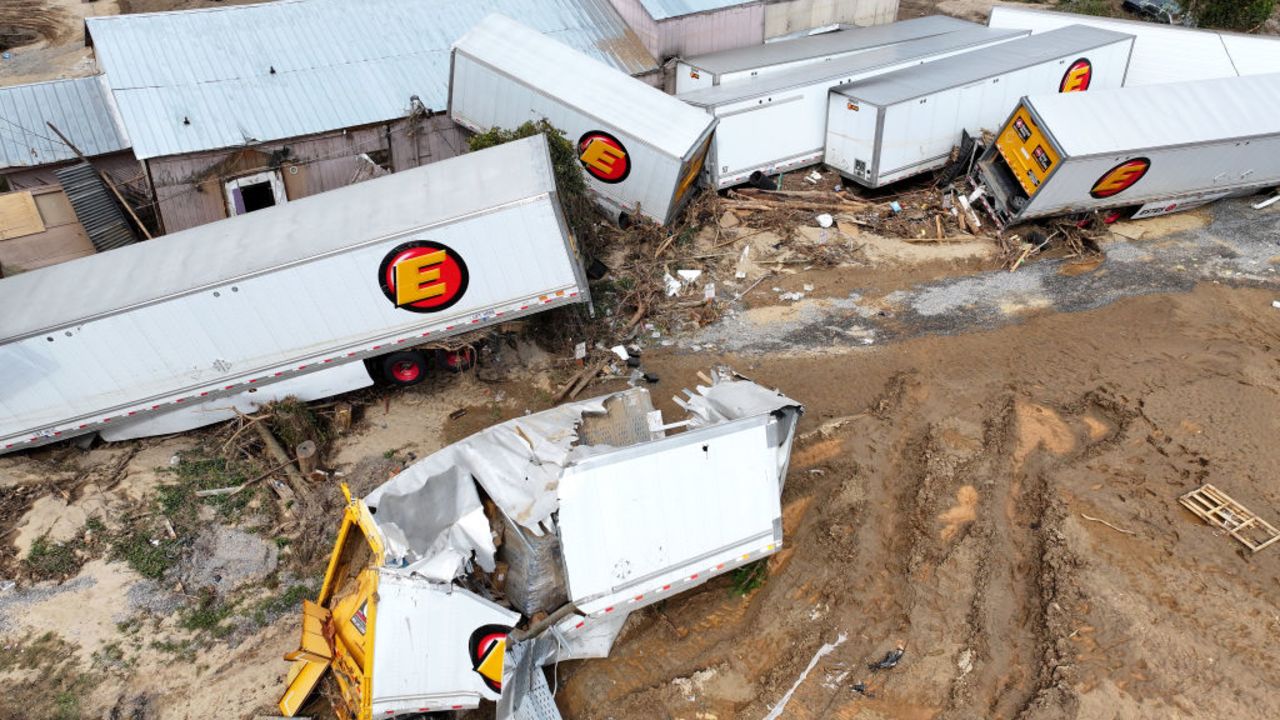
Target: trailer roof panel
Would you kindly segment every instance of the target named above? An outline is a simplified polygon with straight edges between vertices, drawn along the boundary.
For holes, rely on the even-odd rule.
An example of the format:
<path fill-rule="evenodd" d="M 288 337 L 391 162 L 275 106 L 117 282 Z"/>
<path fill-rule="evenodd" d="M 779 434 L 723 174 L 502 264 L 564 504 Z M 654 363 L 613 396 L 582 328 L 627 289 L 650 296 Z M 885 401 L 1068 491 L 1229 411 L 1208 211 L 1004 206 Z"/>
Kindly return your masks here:
<path fill-rule="evenodd" d="M 827 56 L 832 54 L 853 52 L 956 31 L 982 27 L 977 24 L 946 16 L 930 16 L 882 25 L 849 29 L 695 56 L 682 60 L 688 65 L 717 74 L 733 72 Z"/>
<path fill-rule="evenodd" d="M 1119 153 L 1129 155 L 1142 149 L 1197 144 L 1280 133 L 1280 74 L 1272 74 L 1146 86 L 1085 93 L 1056 93 L 1030 96 L 1026 99 L 1063 151 L 1074 157 Z"/>
<path fill-rule="evenodd" d="M 556 191 L 545 139 L 537 136 L 378 178 L 150 240 L 0 280 L 0 342 L 75 323 L 91 317 L 148 303 L 166 297 L 205 288 L 424 227 L 446 223 L 495 207 L 538 197 Z"/>
<path fill-rule="evenodd" d="M 505 16 L 494 14 L 487 17 L 454 44 L 456 51 L 534 88 L 540 92 L 637 138 L 675 158 L 682 158 L 709 129 L 712 121 L 706 114 L 645 83 L 618 71 L 556 40 Z"/>
<path fill-rule="evenodd" d="M 979 49 L 949 58 L 946 62 L 908 68 L 836 88 L 833 92 L 874 105 L 887 106 L 1008 73 L 1075 53 L 1082 53 L 1104 46 L 1132 39 L 1133 36 L 1081 25 L 1076 25 Z"/>
<path fill-rule="evenodd" d="M 1025 30 L 999 30 L 977 27 L 877 48 L 848 57 L 770 74 L 751 81 L 727 84 L 699 89 L 678 96 L 689 105 L 711 108 L 764 96 L 790 89 L 838 79 L 842 76 L 872 71 L 878 68 L 917 60 L 922 61 L 933 55 L 994 42 L 1004 41 L 1028 35 Z"/>
<path fill-rule="evenodd" d="M 988 25 L 992 27 L 1026 29 L 1037 35 L 1069 24 L 1082 24 L 1134 35 L 1135 45 L 1125 86 L 1131 86 L 1280 72 L 1280 37 L 1261 35 L 1250 35 L 1117 18 L 1094 17 L 1048 10 L 1003 6 L 992 7 Z"/>

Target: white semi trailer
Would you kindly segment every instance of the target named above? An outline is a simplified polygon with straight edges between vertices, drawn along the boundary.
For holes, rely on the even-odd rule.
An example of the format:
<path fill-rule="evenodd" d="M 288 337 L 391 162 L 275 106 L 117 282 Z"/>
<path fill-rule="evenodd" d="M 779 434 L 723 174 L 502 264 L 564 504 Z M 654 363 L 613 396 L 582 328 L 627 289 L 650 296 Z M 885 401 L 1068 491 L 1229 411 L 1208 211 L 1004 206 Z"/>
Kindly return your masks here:
<path fill-rule="evenodd" d="M 687 103 L 701 109 L 719 122 L 705 164 L 707 186 L 719 190 L 748 182 L 753 173 L 774 174 L 822 161 L 826 132 L 828 94 L 832 88 L 897 70 L 932 62 L 1030 34 L 1023 30 L 994 30 L 980 27 L 899 43 L 819 64 L 773 73 L 749 82 L 732 83 L 693 91 L 678 97 Z"/>
<path fill-rule="evenodd" d="M 858 27 L 772 42 L 679 59 L 676 70 L 676 93 L 680 94 L 703 88 L 755 79 L 764 75 L 830 61 L 897 43 L 979 27 L 973 23 L 943 15 L 937 15 L 868 27 Z"/>
<path fill-rule="evenodd" d="M 589 299 L 587 283 L 559 204 L 547 143 L 538 136 L 121 248 L 0 280 L 0 452 L 10 452 L 97 431 L 109 440 L 181 431 L 233 417 L 235 412 L 290 395 L 307 401 L 373 384 L 369 367 L 393 383 L 413 384 L 431 368 L 432 354 L 421 347 L 497 322 Z"/>
<path fill-rule="evenodd" d="M 1135 208 L 1133 217 L 1148 217 L 1188 209 L 1224 197 L 1246 194 L 1280 184 L 1280 75 L 1262 75 L 1126 88 L 1101 92 L 1033 95 L 1023 98 L 978 163 L 973 174 L 996 221 L 1006 225 L 1034 218 L 1113 208 Z"/>
<path fill-rule="evenodd" d="M 1021 97 L 1033 93 L 1095 91 L 1122 87 L 1133 42 L 1133 36 L 1085 26 L 1070 26 L 959 55 L 944 62 L 894 72 L 832 90 L 829 102 L 824 163 L 855 183 L 875 188 L 945 166 L 966 131 L 975 138 L 984 130 L 995 131 Z"/>
<path fill-rule="evenodd" d="M 672 221 L 693 192 L 716 120 L 654 88 L 505 16 L 494 14 L 486 17 L 453 45 L 449 109 L 452 120 L 473 131 L 518 127 L 528 121 L 546 120 L 574 141 L 588 185 L 600 205 L 616 219 L 645 216 L 662 225 Z"/>

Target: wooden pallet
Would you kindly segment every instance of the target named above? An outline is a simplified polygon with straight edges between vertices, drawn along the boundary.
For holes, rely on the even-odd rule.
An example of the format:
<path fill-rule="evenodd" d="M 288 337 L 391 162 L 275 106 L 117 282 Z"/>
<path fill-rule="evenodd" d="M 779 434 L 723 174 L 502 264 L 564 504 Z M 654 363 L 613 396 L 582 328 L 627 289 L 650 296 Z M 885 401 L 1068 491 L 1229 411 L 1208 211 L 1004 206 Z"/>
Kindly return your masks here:
<path fill-rule="evenodd" d="M 1180 497 L 1180 502 L 1187 508 L 1210 524 L 1222 528 L 1255 553 L 1280 540 L 1280 530 L 1260 518 L 1229 496 L 1210 484 L 1206 484 Z"/>

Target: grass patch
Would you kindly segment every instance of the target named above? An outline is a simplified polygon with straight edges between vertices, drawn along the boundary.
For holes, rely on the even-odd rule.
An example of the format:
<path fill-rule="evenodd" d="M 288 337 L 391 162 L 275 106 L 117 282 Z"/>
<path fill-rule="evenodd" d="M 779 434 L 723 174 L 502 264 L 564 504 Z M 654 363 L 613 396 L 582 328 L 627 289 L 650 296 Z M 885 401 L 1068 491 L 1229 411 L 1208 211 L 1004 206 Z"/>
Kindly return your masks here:
<path fill-rule="evenodd" d="M 226 637 L 235 629 L 233 624 L 225 623 L 235 609 L 234 603 L 222 602 L 213 591 L 206 588 L 201 593 L 198 604 L 182 611 L 178 623 L 180 627 L 198 633 L 206 634 L 216 638 Z"/>
<path fill-rule="evenodd" d="M 284 614 L 297 611 L 304 599 L 314 599 L 318 594 L 318 583 L 299 583 L 290 586 L 278 595 L 261 600 L 255 604 L 249 614 L 255 624 L 260 627 L 268 624 L 277 618 Z"/>
<path fill-rule="evenodd" d="M 743 597 L 762 587 L 768 579 L 768 572 L 767 557 L 744 565 L 734 570 L 731 575 L 731 581 L 730 594 L 734 596 Z"/>
<path fill-rule="evenodd" d="M 90 694 L 99 682 L 98 677 L 81 671 L 75 646 L 51 632 L 35 638 L 28 638 L 0 655 L 0 672 L 21 674 L 6 685 L 5 692 L 0 695 L 0 718 L 47 718 L 51 720 L 88 720 L 82 709 L 82 699 Z"/>
<path fill-rule="evenodd" d="M 55 579 L 60 581 L 72 577 L 78 573 L 85 563 L 99 555 L 102 546 L 97 544 L 97 540 L 105 535 L 105 526 L 99 518 L 94 517 L 87 520 L 85 525 L 76 536 L 68 540 L 60 542 L 51 541 L 47 533 L 38 538 L 32 543 L 27 556 L 22 562 L 23 569 L 29 578 L 35 581 Z"/>
<path fill-rule="evenodd" d="M 1067 0 L 1059 5 L 1058 9 L 1075 14 L 1090 15 L 1108 17 L 1112 17 L 1116 15 L 1115 11 L 1109 0 Z"/>
<path fill-rule="evenodd" d="M 144 529 L 135 527 L 116 534 L 112 539 L 112 558 L 124 561 L 133 569 L 144 577 L 155 580 L 163 578 L 166 572 L 179 561 L 182 547 L 180 542 L 166 538 L 155 539 Z"/>

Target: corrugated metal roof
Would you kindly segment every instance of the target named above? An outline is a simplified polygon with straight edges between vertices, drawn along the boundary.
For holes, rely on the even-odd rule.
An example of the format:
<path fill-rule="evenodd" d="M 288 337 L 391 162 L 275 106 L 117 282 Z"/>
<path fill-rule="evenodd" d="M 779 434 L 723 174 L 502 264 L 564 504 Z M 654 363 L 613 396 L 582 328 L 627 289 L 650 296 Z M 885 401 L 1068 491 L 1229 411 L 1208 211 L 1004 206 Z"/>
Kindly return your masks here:
<path fill-rule="evenodd" d="M 1131 35 L 1080 25 L 1074 25 L 957 55 L 944 62 L 918 66 L 878 76 L 838 88 L 832 91 L 873 105 L 884 106 L 917 98 L 950 88 L 963 86 L 1075 53 L 1081 53 L 1100 47 L 1134 39 Z"/>
<path fill-rule="evenodd" d="M 173 155 L 306 135 L 384 121 L 405 115 L 415 94 L 430 109 L 446 108 L 451 44 L 491 11 L 509 15 L 630 75 L 656 70 L 657 63 L 606 0 L 279 0 L 269 3 L 175 12 L 88 18 L 88 32 L 139 158 Z"/>
<path fill-rule="evenodd" d="M 1030 33 L 1023 30 L 1003 30 L 979 27 L 908 41 L 873 49 L 838 59 L 773 73 L 754 80 L 707 87 L 681 94 L 680 99 L 692 105 L 711 108 L 768 95 L 791 88 L 805 86 L 915 60 L 923 61 L 930 56 L 1014 39 Z"/>
<path fill-rule="evenodd" d="M 693 14 L 716 11 L 724 8 L 743 5 L 758 4 L 762 0 L 640 0 L 645 9 L 654 20 L 661 20 Z"/>
<path fill-rule="evenodd" d="M 45 122 L 52 122 L 89 157 L 125 150 L 129 147 L 128 138 L 117 122 L 110 96 L 100 76 L 88 77 L 0 87 L 0 168 L 30 167 L 76 159 L 75 154 L 50 131 Z"/>
<path fill-rule="evenodd" d="M 495 14 L 485 18 L 456 43 L 456 50 L 522 82 L 623 132 L 638 138 L 671 157 L 683 158 L 715 121 L 705 113 L 641 81 L 619 76 L 617 72 L 568 46 L 504 16 Z"/>
<path fill-rule="evenodd" d="M 76 216 L 95 248 L 100 252 L 135 243 L 137 239 L 117 201 L 109 192 L 101 176 L 87 161 L 54 170 L 55 174 L 73 208 Z"/>
<path fill-rule="evenodd" d="M 981 27 L 974 23 L 946 16 L 930 16 L 876 26 L 857 28 L 746 47 L 727 50 L 684 59 L 685 64 L 716 74 L 732 72 L 812 59 L 840 53 L 850 53 L 905 41 Z"/>
<path fill-rule="evenodd" d="M 1116 153 L 1132 153 L 1140 149 L 1184 145 L 1200 145 L 1222 140 L 1280 134 L 1280 75 L 1274 74 L 1173 83 L 1093 92 L 1032 95 L 1026 98 L 1060 147 L 1072 157 Z"/>
<path fill-rule="evenodd" d="M 541 196 L 556 191 L 546 143 L 540 135 L 374 179 L 102 253 L 0 279 L 0 308 L 23 308 L 22 312 L 0 313 L 0 341 L 269 270 L 418 228 L 444 224 L 486 209 Z M 136 275 L 142 267 L 148 272 L 147 282 L 121 282 Z"/>

